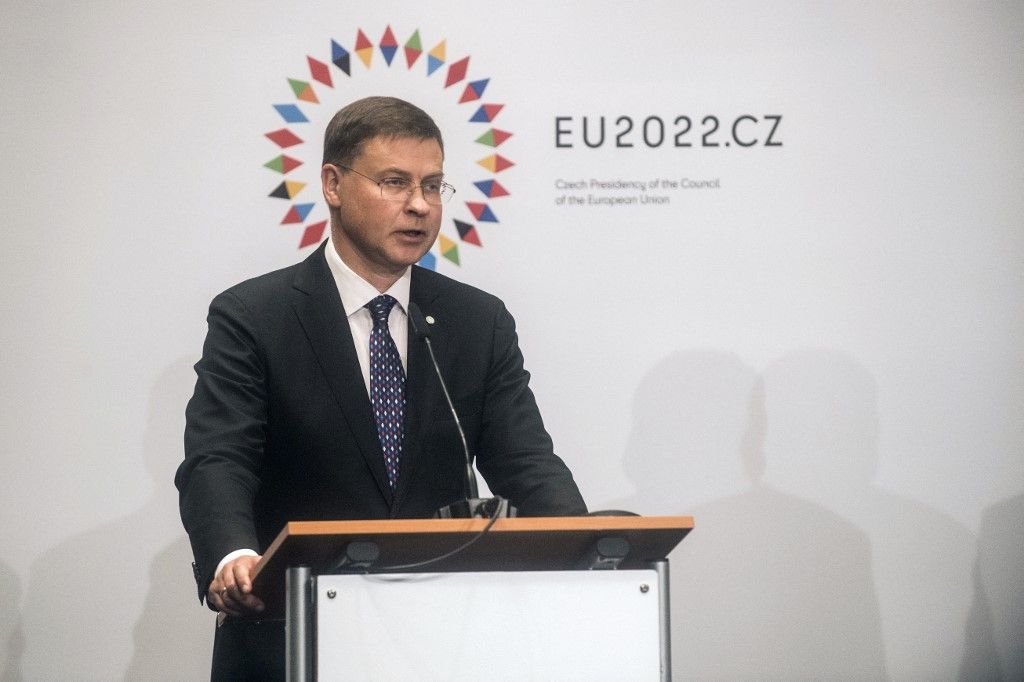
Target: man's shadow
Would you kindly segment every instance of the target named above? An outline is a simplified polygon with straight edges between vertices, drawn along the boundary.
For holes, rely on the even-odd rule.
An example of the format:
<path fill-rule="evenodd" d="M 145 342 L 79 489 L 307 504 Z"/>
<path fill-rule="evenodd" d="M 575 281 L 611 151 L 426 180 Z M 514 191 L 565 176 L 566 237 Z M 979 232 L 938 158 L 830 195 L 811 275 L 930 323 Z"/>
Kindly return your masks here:
<path fill-rule="evenodd" d="M 782 492 L 764 482 L 766 415 L 764 387 L 756 372 L 733 354 L 715 351 L 677 352 L 660 363 L 643 379 L 636 397 L 635 424 L 625 453 L 625 469 L 636 485 L 636 496 L 615 505 L 647 514 L 693 514 L 697 527 L 671 555 L 673 673 L 683 679 L 885 678 L 886 674 L 879 611 L 873 582 L 870 547 L 866 535 L 841 517 L 816 504 Z M 718 498 L 695 505 L 693 500 L 708 500 L 709 494 Z M 730 489 L 744 492 L 721 495 Z"/>
<path fill-rule="evenodd" d="M 64 541 L 41 555 L 33 564 L 22 618 L 25 648 L 20 671 L 26 679 L 62 679 L 71 674 L 80 679 L 109 679 L 125 676 L 135 679 L 203 679 L 209 676 L 214 616 L 198 603 L 190 568 L 191 556 L 177 513 L 177 497 L 172 483 L 173 473 L 181 459 L 184 406 L 195 378 L 188 362 L 184 357 L 163 371 L 151 390 L 148 419 L 140 454 L 154 482 L 152 499 L 132 513 Z"/>
<path fill-rule="evenodd" d="M 1024 542 L 1021 531 L 1024 526 L 1024 493 L 1005 500 L 987 509 L 983 516 L 979 532 L 977 554 L 974 569 L 974 598 L 965 629 L 965 649 L 959 676 L 961 680 L 1024 680 Z"/>
<path fill-rule="evenodd" d="M 4 605 L 0 610 L 0 680 L 13 682 L 20 679 L 21 657 L 24 643 L 19 605 L 22 597 L 19 579 L 14 570 L 4 562 L 0 562 L 0 605 Z"/>
<path fill-rule="evenodd" d="M 826 349 L 804 349 L 786 354 L 763 371 L 769 427 L 765 445 L 768 467 L 766 477 L 788 490 L 800 490 L 802 495 L 827 506 L 866 533 L 869 538 L 888 670 L 916 679 L 954 679 L 957 673 L 963 637 L 962 625 L 970 603 L 970 571 L 974 550 L 974 537 L 970 530 L 949 516 L 921 502 L 895 494 L 878 484 L 880 421 L 877 384 L 869 371 L 848 354 Z"/>

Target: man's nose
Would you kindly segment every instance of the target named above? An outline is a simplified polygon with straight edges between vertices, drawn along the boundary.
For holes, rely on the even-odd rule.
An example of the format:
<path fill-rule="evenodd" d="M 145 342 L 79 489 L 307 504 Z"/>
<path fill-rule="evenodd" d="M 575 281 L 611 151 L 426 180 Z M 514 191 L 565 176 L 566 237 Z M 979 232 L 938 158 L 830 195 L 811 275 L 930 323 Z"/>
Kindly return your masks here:
<path fill-rule="evenodd" d="M 430 212 L 431 205 L 426 201 L 423 186 L 415 186 L 412 190 L 406 201 L 406 210 L 419 215 L 423 215 Z"/>

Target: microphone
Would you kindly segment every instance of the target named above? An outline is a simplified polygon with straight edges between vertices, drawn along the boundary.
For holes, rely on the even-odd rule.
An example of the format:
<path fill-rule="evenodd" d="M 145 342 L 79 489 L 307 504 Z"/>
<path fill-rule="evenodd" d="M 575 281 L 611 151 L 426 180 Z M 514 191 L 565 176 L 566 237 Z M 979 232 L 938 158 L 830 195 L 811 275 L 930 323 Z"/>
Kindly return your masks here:
<path fill-rule="evenodd" d="M 463 427 L 438 364 L 431 340 L 431 330 L 423 314 L 415 302 L 410 301 L 408 307 L 408 317 L 413 335 L 419 340 L 425 343 L 434 370 L 446 402 L 452 414 L 461 443 L 464 456 L 464 499 L 441 508 L 435 514 L 435 518 L 488 518 L 496 515 L 515 517 L 517 510 L 500 497 L 485 499 L 479 499 L 478 485 Z"/>

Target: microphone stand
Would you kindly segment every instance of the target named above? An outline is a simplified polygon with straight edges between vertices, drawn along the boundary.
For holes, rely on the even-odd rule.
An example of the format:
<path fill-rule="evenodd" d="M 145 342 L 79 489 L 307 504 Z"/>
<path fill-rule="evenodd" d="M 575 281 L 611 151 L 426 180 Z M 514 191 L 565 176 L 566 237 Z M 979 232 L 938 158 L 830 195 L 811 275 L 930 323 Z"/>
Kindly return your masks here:
<path fill-rule="evenodd" d="M 414 335 L 425 343 L 433 367 L 446 402 L 452 414 L 461 442 L 464 458 L 464 489 L 465 497 L 435 511 L 435 518 L 479 518 L 512 517 L 516 516 L 516 509 L 501 497 L 479 498 L 478 485 L 464 431 L 437 361 L 426 320 L 417 305 L 410 301 L 408 309 L 410 322 Z"/>

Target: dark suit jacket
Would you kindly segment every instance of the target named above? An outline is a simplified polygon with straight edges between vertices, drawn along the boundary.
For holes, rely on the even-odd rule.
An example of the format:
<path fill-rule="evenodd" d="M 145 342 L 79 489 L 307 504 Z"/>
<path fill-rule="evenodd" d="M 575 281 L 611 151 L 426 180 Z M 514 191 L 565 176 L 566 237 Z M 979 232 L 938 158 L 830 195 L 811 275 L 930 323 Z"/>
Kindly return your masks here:
<path fill-rule="evenodd" d="M 197 384 L 186 411 L 185 457 L 176 474 L 181 514 L 193 548 L 200 599 L 204 596 L 217 563 L 231 550 L 250 547 L 262 553 L 287 521 L 298 520 L 415 518 L 431 516 L 438 508 L 463 497 L 463 456 L 455 428 L 423 344 L 410 334 L 407 364 L 407 403 L 400 477 L 394 495 L 389 487 L 371 407 L 338 290 L 325 260 L 323 245 L 302 263 L 242 283 L 217 296 L 211 304 L 203 356 L 196 366 Z M 498 298 L 433 272 L 413 266 L 410 298 L 437 323 L 432 325 L 432 340 L 478 467 L 493 492 L 510 500 L 522 515 L 578 515 L 587 511 L 570 471 L 554 453 L 529 385 L 512 318 Z"/>

